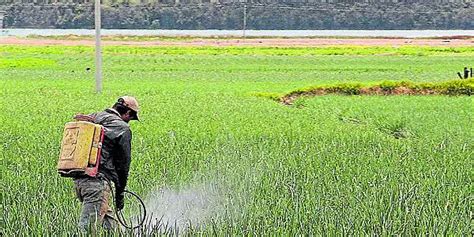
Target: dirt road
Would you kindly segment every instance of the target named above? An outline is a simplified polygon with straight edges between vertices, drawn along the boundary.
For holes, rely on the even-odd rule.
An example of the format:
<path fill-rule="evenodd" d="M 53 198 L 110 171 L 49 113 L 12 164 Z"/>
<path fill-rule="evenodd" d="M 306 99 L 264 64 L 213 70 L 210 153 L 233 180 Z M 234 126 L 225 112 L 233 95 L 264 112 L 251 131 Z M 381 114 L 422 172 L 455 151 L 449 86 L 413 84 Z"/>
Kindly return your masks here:
<path fill-rule="evenodd" d="M 355 45 L 366 46 L 401 46 L 406 45 L 423 46 L 474 46 L 474 38 L 468 39 L 408 39 L 376 38 L 359 38 L 361 39 L 353 38 L 340 39 L 332 38 L 266 38 L 258 39 L 254 38 L 250 39 L 194 39 L 169 40 L 129 41 L 104 40 L 102 44 L 111 46 L 120 45 L 143 46 L 259 46 L 272 47 L 311 46 Z M 94 39 L 87 40 L 48 39 L 35 39 L 25 38 L 8 37 L 4 38 L 0 38 L 0 45 L 32 45 L 43 46 L 50 45 L 79 46 L 94 46 Z"/>

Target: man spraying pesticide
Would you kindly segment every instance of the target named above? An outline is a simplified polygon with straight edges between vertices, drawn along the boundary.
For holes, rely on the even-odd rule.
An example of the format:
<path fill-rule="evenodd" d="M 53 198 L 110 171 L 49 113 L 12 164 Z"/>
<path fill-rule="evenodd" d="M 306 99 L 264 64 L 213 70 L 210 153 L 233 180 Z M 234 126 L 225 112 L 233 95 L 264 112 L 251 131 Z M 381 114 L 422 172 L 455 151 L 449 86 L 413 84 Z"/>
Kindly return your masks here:
<path fill-rule="evenodd" d="M 74 178 L 75 190 L 78 198 L 82 203 L 82 209 L 79 222 L 79 229 L 87 230 L 99 221 L 105 229 L 115 229 L 117 225 L 112 210 L 109 205 L 109 196 L 114 197 L 116 215 L 119 222 L 127 228 L 138 228 L 143 223 L 146 213 L 142 200 L 132 192 L 125 190 L 131 161 L 131 144 L 132 134 L 128 123 L 132 120 L 138 120 L 139 105 L 135 97 L 123 96 L 112 107 L 104 111 L 88 115 L 75 115 L 76 122 L 71 122 L 66 124 L 64 131 L 60 157 L 58 164 L 58 172 L 65 177 L 70 177 Z M 124 207 L 124 197 L 125 193 L 131 194 L 140 201 L 143 209 L 142 221 L 135 227 L 128 226 L 125 222 L 121 211 Z M 115 192 L 113 192 L 111 181 L 115 186 Z"/>

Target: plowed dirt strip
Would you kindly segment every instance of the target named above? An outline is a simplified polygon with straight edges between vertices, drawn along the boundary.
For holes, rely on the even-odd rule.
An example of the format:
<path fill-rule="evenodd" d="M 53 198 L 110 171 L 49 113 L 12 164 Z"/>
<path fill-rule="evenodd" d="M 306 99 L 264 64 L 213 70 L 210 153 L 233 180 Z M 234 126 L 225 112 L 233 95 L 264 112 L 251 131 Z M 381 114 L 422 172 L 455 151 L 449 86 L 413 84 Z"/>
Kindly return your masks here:
<path fill-rule="evenodd" d="M 103 45 L 118 46 L 128 45 L 135 46 L 263 46 L 267 47 L 276 46 L 280 47 L 303 46 L 323 46 L 346 45 L 375 46 L 405 46 L 409 45 L 422 46 L 474 46 L 474 39 L 385 39 L 332 39 L 324 38 L 320 39 L 314 38 L 274 38 L 270 39 L 267 38 L 263 39 L 194 39 L 175 41 L 110 41 L 104 40 Z M 44 46 L 53 45 L 76 46 L 94 46 L 94 40 L 66 40 L 44 39 L 34 39 L 10 37 L 0 38 L 0 45 L 29 45 Z"/>

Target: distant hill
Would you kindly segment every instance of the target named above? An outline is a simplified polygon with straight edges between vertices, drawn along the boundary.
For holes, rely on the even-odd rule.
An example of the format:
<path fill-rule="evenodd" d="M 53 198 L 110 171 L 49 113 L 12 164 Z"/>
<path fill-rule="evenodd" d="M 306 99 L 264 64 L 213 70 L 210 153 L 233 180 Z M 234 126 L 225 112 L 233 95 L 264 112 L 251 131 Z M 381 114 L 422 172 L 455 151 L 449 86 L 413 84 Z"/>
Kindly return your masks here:
<path fill-rule="evenodd" d="M 469 0 L 289 0 L 223 0 L 165 0 L 161 1 L 147 0 L 124 1 L 112 0 L 105 0 L 103 10 L 103 27 L 108 28 L 124 29 L 128 28 L 155 29 L 242 29 L 245 10 L 248 29 L 363 29 L 369 30 L 390 29 L 474 29 L 474 4 Z M 3 8 L 7 12 L 3 22 L 3 27 L 58 28 L 93 28 L 93 0 L 0 0 L 0 12 Z"/>

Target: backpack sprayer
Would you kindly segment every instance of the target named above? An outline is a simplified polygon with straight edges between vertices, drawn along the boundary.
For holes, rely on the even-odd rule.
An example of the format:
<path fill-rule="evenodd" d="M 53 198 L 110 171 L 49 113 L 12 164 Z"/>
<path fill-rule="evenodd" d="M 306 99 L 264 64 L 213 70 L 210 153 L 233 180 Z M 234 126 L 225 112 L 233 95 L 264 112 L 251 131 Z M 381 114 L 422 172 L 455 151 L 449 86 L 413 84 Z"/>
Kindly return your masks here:
<path fill-rule="evenodd" d="M 89 122 L 81 121 L 74 122 L 70 122 L 66 124 L 64 130 L 60 156 L 57 167 L 59 174 L 64 177 L 82 177 L 87 176 L 91 177 L 104 178 L 98 173 L 101 156 L 102 143 L 104 139 L 104 128 L 100 125 Z M 122 211 L 115 206 L 115 213 L 118 220 L 121 225 L 128 229 L 136 229 L 142 226 L 146 218 L 146 209 L 143 200 L 136 194 L 125 189 L 124 195 L 128 195 L 138 200 L 139 204 L 141 205 L 139 221 L 137 225 L 128 224 L 123 215 Z M 112 184 L 109 180 L 105 179 L 112 193 L 113 200 L 115 200 Z"/>

